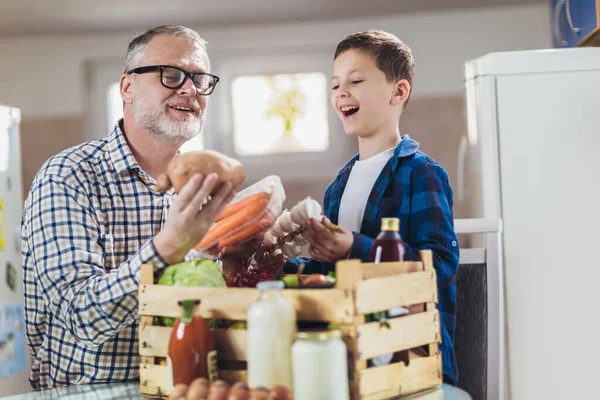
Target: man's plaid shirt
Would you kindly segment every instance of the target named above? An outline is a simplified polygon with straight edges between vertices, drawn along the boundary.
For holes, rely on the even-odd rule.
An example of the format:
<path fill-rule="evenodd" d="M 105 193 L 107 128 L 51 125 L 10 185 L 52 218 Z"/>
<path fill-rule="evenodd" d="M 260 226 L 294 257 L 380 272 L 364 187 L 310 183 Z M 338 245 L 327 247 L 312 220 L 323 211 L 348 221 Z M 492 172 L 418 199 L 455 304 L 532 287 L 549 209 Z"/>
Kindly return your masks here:
<path fill-rule="evenodd" d="M 153 263 L 158 269 L 165 266 L 151 240 L 162 228 L 173 193 L 153 193 L 155 181 L 139 167 L 118 124 L 110 135 L 67 150 L 49 159 L 43 166 L 34 180 L 25 204 L 22 220 L 22 254 L 24 258 L 24 283 L 27 337 L 33 361 L 30 377 L 31 385 L 37 390 L 67 385 L 129 380 L 139 377 L 137 298 L 140 268 L 143 263 Z"/>

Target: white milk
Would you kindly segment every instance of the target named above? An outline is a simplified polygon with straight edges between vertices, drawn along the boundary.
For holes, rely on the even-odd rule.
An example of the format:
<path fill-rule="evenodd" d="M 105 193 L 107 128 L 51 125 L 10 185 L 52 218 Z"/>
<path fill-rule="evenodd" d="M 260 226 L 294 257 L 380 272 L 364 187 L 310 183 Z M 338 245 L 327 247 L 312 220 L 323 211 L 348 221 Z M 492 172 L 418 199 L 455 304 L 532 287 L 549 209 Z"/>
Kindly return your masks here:
<path fill-rule="evenodd" d="M 284 284 L 280 281 L 260 282 L 257 287 L 261 292 L 260 299 L 249 308 L 247 320 L 247 347 L 248 385 L 253 388 L 261 386 L 268 388 L 278 385 L 284 385 L 292 389 L 292 373 L 291 350 L 296 332 L 296 313 L 292 305 L 281 294 Z"/>
<path fill-rule="evenodd" d="M 346 345 L 342 342 L 340 331 L 327 331 L 325 332 L 305 332 L 299 333 L 292 349 L 294 386 L 294 400 L 349 400 L 347 352 Z"/>

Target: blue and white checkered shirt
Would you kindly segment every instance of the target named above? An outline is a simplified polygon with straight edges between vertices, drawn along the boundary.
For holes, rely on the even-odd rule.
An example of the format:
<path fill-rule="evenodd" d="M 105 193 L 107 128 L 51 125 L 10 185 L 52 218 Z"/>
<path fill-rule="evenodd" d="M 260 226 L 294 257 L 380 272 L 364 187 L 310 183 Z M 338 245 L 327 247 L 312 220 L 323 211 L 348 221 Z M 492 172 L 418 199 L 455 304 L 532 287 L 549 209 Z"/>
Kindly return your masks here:
<path fill-rule="evenodd" d="M 109 135 L 64 151 L 48 160 L 35 177 L 25 204 L 22 220 L 22 254 L 24 258 L 24 283 L 27 338 L 33 360 L 29 383 L 37 390 L 68 385 L 130 380 L 139 377 L 137 297 L 140 267 L 145 263 L 152 263 L 159 268 L 165 267 L 151 240 L 161 230 L 174 192 L 154 193 L 152 188 L 156 181 L 142 170 L 133 155 L 118 124 Z"/>

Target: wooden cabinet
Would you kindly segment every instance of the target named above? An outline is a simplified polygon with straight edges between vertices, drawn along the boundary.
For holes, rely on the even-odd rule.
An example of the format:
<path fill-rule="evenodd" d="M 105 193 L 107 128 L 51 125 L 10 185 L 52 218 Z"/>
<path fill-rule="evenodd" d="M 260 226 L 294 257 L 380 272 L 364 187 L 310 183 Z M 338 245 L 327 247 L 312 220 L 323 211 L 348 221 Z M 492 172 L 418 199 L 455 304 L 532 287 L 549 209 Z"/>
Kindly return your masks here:
<path fill-rule="evenodd" d="M 600 46 L 600 0 L 550 0 L 552 37 L 554 47 Z"/>

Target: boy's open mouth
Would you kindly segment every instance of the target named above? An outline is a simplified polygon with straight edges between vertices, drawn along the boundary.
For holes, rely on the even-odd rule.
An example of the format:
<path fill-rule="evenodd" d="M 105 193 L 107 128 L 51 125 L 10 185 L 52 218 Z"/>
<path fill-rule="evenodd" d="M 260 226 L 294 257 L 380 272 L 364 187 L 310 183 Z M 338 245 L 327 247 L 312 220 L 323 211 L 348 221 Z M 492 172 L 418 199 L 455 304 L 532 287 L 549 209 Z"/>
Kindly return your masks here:
<path fill-rule="evenodd" d="M 345 117 L 348 117 L 354 114 L 359 111 L 359 107 L 357 106 L 342 106 L 341 108 L 340 106 L 340 111 L 343 113 Z"/>

